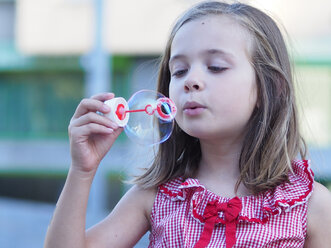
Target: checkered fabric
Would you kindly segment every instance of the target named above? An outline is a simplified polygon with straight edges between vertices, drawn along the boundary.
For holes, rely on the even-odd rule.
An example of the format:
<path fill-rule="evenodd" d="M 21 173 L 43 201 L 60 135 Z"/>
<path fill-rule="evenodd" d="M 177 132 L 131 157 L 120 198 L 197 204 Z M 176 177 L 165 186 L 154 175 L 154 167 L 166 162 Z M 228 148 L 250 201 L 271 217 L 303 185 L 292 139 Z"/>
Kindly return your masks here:
<path fill-rule="evenodd" d="M 235 244 L 231 247 L 260 248 L 290 247 L 292 248 L 304 246 L 307 226 L 307 202 L 313 190 L 314 175 L 307 160 L 301 160 L 292 162 L 293 173 L 289 174 L 289 182 L 278 186 L 274 189 L 255 195 L 248 196 L 240 198 L 242 207 L 237 218 L 235 230 Z M 149 248 L 156 247 L 183 247 L 188 248 L 194 247 L 199 240 L 203 232 L 206 221 L 204 213 L 208 203 L 215 202 L 218 204 L 229 203 L 232 199 L 219 196 L 208 190 L 196 179 L 191 178 L 184 180 L 181 178 L 177 178 L 160 186 L 156 196 L 151 215 L 151 228 Z M 216 224 L 210 232 L 210 239 L 205 247 L 226 247 L 226 221 L 224 211 L 217 210 L 218 215 Z"/>

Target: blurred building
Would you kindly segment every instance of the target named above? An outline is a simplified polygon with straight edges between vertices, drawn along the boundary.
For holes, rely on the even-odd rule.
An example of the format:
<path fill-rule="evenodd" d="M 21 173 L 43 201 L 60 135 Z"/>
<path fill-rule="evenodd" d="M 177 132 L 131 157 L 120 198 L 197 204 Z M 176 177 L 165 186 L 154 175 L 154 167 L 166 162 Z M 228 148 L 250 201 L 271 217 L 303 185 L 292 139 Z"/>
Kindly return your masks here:
<path fill-rule="evenodd" d="M 70 119 L 79 101 L 87 94 L 85 89 L 88 75 L 85 64 L 89 62 L 89 54 L 93 52 L 96 33 L 95 27 L 98 19 L 95 10 L 95 0 L 0 0 L 0 174 L 13 176 L 38 175 L 44 177 L 58 173 L 64 175 L 70 163 L 67 129 Z M 254 1 L 247 1 L 268 12 L 285 27 L 291 38 L 288 42 L 295 65 L 298 102 L 301 110 L 301 121 L 304 135 L 310 147 L 314 165 L 321 179 L 331 180 L 331 144 L 331 5 L 328 0 L 317 0 L 313 2 L 306 0 L 266 0 Z M 171 27 L 178 15 L 189 6 L 200 1 L 196 0 L 104 0 L 103 13 L 102 42 L 111 70 L 108 86 L 117 95 L 127 98 L 136 91 L 144 88 L 155 89 L 157 74 L 158 59 L 161 54 Z M 114 149 L 112 156 L 106 158 L 106 171 L 116 171 L 127 172 L 134 161 L 124 158 L 116 152 L 125 149 L 130 155 L 133 148 L 123 135 Z"/>

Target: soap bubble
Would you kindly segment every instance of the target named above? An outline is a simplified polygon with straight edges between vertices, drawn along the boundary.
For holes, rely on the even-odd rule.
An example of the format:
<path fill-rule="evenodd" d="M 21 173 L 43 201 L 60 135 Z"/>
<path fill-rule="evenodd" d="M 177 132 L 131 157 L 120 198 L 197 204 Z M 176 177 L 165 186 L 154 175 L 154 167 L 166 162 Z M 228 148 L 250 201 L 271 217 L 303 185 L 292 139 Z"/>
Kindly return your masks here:
<path fill-rule="evenodd" d="M 159 144 L 167 140 L 171 135 L 174 125 L 174 118 L 177 110 L 175 105 L 172 100 L 166 97 L 162 94 L 151 90 L 142 90 L 135 93 L 128 101 L 129 111 L 125 111 L 130 113 L 130 117 L 127 124 L 124 129 L 127 136 L 134 141 L 143 145 L 154 145 Z"/>

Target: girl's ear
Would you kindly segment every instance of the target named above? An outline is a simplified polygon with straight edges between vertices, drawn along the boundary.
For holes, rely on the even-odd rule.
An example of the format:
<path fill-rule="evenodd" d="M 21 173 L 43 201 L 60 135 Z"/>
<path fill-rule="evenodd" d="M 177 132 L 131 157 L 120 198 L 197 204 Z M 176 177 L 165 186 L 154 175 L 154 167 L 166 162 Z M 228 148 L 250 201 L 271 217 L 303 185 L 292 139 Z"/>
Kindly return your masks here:
<path fill-rule="evenodd" d="M 261 100 L 257 99 L 256 106 L 257 110 L 258 109 L 260 108 L 260 101 Z"/>
<path fill-rule="evenodd" d="M 260 108 L 261 104 L 260 95 L 258 83 L 256 83 L 255 86 L 255 93 L 253 94 L 256 94 L 256 106 L 254 106 L 258 109 Z"/>

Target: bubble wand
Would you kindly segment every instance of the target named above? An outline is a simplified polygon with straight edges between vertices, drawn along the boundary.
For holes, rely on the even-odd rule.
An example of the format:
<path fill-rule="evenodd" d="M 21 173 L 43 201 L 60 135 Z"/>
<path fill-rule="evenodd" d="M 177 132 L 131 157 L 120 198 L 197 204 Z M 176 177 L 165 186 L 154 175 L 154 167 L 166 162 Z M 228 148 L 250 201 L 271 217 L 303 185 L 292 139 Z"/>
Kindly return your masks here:
<path fill-rule="evenodd" d="M 114 98 L 104 102 L 112 109 L 109 113 L 105 115 L 121 127 L 124 127 L 125 132 L 129 138 L 141 144 L 148 145 L 152 145 L 162 143 L 170 137 L 173 127 L 173 121 L 177 111 L 177 108 L 172 100 L 157 92 L 149 90 L 142 90 L 137 92 L 127 101 L 121 97 Z"/>

